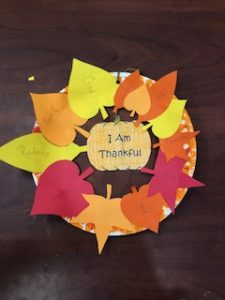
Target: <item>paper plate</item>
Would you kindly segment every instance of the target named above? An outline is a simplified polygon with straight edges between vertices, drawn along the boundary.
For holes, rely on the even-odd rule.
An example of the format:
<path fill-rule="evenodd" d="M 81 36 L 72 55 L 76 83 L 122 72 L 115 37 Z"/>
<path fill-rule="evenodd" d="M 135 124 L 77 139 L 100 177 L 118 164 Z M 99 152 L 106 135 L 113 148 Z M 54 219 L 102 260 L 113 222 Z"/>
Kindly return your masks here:
<path fill-rule="evenodd" d="M 197 151 L 196 146 L 196 139 L 192 138 L 189 143 L 184 145 L 184 149 L 189 148 L 188 159 L 184 165 L 183 172 L 187 174 L 192 177 L 194 173 L 196 162 Z M 76 227 L 90 233 L 95 233 L 95 225 L 91 223 L 85 223 L 83 224 L 75 222 L 74 218 L 64 218 L 67 222 Z M 193 128 L 192 123 L 187 111 L 184 110 L 180 127 L 180 131 L 185 132 L 194 132 Z M 120 230 L 118 227 L 113 227 L 110 233 L 110 236 L 119 236 L 123 235 L 132 234 L 146 230 L 146 228 L 134 227 L 134 229 L 131 233 L 131 231 Z M 176 204 L 176 208 L 183 199 L 188 189 L 180 188 L 177 191 Z M 163 205 L 163 212 L 161 217 L 161 221 L 163 220 L 171 214 L 171 210 L 167 207 Z M 124 79 L 131 74 L 127 72 L 119 72 L 120 79 L 120 80 L 124 80 Z M 36 185 L 38 184 L 38 180 L 42 174 L 33 173 L 33 177 Z M 38 130 L 38 125 L 35 123 L 33 131 Z M 113 72 L 113 76 L 117 79 L 118 72 Z M 149 78 L 143 76 L 145 81 L 149 80 Z M 65 89 L 59 92 L 65 93 Z"/>

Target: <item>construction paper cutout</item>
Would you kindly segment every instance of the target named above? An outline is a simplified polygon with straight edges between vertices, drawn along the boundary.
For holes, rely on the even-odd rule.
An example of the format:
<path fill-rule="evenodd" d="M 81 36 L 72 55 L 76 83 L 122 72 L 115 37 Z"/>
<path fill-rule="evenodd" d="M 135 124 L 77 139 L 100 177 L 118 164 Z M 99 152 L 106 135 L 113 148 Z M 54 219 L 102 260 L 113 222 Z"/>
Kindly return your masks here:
<path fill-rule="evenodd" d="M 146 114 L 142 115 L 138 115 L 138 119 L 136 123 L 136 127 L 137 126 L 142 122 L 154 119 L 162 114 L 167 108 L 172 100 L 175 90 L 177 78 L 177 71 L 174 71 L 162 77 L 149 87 L 149 85 L 147 85 L 149 92 L 151 101 L 151 105 L 150 109 Z"/>
<path fill-rule="evenodd" d="M 145 86 L 144 84 L 139 87 L 131 92 L 127 95 L 124 101 L 124 106 L 126 110 L 131 111 L 130 117 L 131 116 L 132 117 L 135 115 L 135 111 L 138 115 L 143 115 L 147 113 L 150 109 L 151 105 L 151 101 L 149 93 L 146 84 Z"/>
<path fill-rule="evenodd" d="M 116 81 L 112 74 L 100 68 L 83 62 L 77 59 L 73 59 L 73 64 L 69 82 L 68 91 L 68 100 L 72 110 L 76 114 L 85 119 L 88 119 L 96 115 L 100 109 L 103 119 L 107 118 L 108 115 L 104 107 L 104 106 L 109 107 L 114 105 L 113 97 L 117 88 Z"/>
<path fill-rule="evenodd" d="M 153 148 L 160 147 L 160 148 L 165 155 L 167 160 L 167 161 L 176 156 L 186 160 L 188 159 L 187 152 L 188 151 L 183 148 L 184 144 L 188 144 L 189 141 L 197 135 L 198 135 L 200 131 L 186 132 L 182 132 L 178 130 L 174 135 L 169 138 L 165 139 L 160 139 L 159 143 L 153 145 Z"/>
<path fill-rule="evenodd" d="M 47 140 L 52 143 L 59 146 L 65 146 L 70 144 L 76 138 L 76 130 L 87 138 L 89 135 L 89 133 L 83 129 L 79 127 L 87 122 L 87 120 L 80 117 L 73 113 L 68 103 L 67 94 L 61 93 L 41 94 L 37 94 L 31 93 L 31 95 L 35 111 L 37 121 L 42 133 Z"/>
<path fill-rule="evenodd" d="M 29 78 L 28 76 L 28 81 L 34 81 L 35 80 L 35 76 L 30 76 Z"/>
<path fill-rule="evenodd" d="M 98 243 L 98 251 L 100 255 L 105 244 L 109 234 L 113 226 L 120 228 L 125 230 L 132 231 L 134 227 L 126 218 L 122 212 L 120 205 L 121 201 L 121 198 L 110 199 L 111 195 L 112 186 L 107 184 L 107 194 L 106 198 L 99 195 L 89 195 L 83 194 L 84 198 L 88 201 L 89 205 L 86 209 L 81 212 L 74 220 L 75 222 L 82 223 L 93 223 L 95 226 L 95 230 L 96 236 Z"/>
<path fill-rule="evenodd" d="M 139 127 L 135 127 L 133 122 L 125 122 L 121 121 L 116 123 L 112 122 L 105 123 L 100 123 L 93 126 L 90 132 L 90 135 L 87 141 L 87 153 L 90 163 L 98 170 L 103 171 L 107 170 L 111 171 L 120 170 L 137 170 L 146 165 L 149 159 L 151 151 L 151 139 L 148 131 L 143 131 L 141 123 Z"/>
<path fill-rule="evenodd" d="M 169 106 L 165 112 L 158 117 L 150 121 L 149 120 L 149 124 L 145 125 L 143 129 L 143 130 L 147 130 L 148 128 L 152 126 L 152 130 L 155 135 L 159 138 L 167 138 L 174 134 L 177 130 L 181 122 L 184 109 L 186 102 L 186 100 L 180 100 L 174 99 Z"/>
<path fill-rule="evenodd" d="M 176 194 L 178 188 L 184 188 L 197 187 L 204 186 L 204 184 L 183 173 L 183 168 L 186 162 L 185 160 L 178 157 L 173 157 L 168 163 L 165 156 L 163 152 L 159 151 L 155 165 L 155 169 L 154 170 L 143 167 L 141 171 L 142 172 L 155 175 L 151 179 L 149 185 L 149 189 L 148 196 L 152 196 L 158 193 L 160 193 L 165 200 L 167 204 L 174 214 L 175 208 Z"/>
<path fill-rule="evenodd" d="M 144 83 L 139 71 L 140 70 L 136 70 L 123 80 L 118 87 L 115 94 L 114 99 L 115 106 L 113 110 L 113 112 L 117 113 L 117 110 L 124 107 L 124 101 L 127 95 L 131 92 L 143 85 Z"/>
<path fill-rule="evenodd" d="M 94 191 L 92 185 L 83 179 L 89 176 L 93 173 L 93 168 L 90 167 L 81 174 L 78 165 L 70 161 L 66 160 L 62 160 L 56 162 L 49 166 L 41 176 L 39 182 L 35 195 L 34 204 L 31 211 L 31 215 L 38 215 L 42 214 L 57 215 L 63 217 L 72 217 L 76 216 L 84 209 L 89 205 L 82 195 L 82 193 L 89 194 L 94 194 Z"/>
<path fill-rule="evenodd" d="M 165 205 L 165 202 L 161 194 L 156 194 L 150 197 L 148 195 L 148 191 L 149 187 L 147 183 L 146 185 L 141 186 L 138 192 L 135 186 L 131 186 L 132 193 L 129 193 L 123 196 L 121 202 L 121 208 L 124 214 L 131 222 L 137 226 L 147 228 L 153 232 L 157 233 L 162 213 L 163 205 Z"/>
<path fill-rule="evenodd" d="M 71 143 L 70 145 L 63 147 L 58 147 L 50 143 L 43 137 L 41 133 L 33 133 L 16 138 L 4 145 L 0 149 L 0 159 L 9 164 L 18 168 L 28 171 L 37 173 L 41 173 L 51 164 L 56 161 L 65 159 L 72 160 L 79 154 L 87 150 L 87 146 L 79 146 L 75 144 Z"/>

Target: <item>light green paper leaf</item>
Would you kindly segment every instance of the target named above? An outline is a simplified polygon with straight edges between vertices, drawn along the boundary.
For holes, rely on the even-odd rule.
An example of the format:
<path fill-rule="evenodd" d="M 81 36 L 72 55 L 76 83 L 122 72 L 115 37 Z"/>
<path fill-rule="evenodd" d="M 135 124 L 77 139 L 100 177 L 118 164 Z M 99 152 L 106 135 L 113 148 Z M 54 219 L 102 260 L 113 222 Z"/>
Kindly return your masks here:
<path fill-rule="evenodd" d="M 41 173 L 51 164 L 56 161 L 61 160 L 72 160 L 79 154 L 86 151 L 86 146 L 79 146 L 73 143 L 67 146 L 59 147 L 50 143 L 43 137 L 41 133 L 32 133 L 17 138 L 7 143 L 0 148 L 0 160 L 1 160 L 11 165 L 24 170 L 32 172 Z"/>
<path fill-rule="evenodd" d="M 112 74 L 100 68 L 83 62 L 77 59 L 73 59 L 73 64 L 69 82 L 68 91 L 68 99 L 70 106 L 74 113 L 83 118 L 88 119 L 94 116 L 100 111 L 104 120 L 108 115 L 104 107 L 110 107 L 114 105 L 114 95 L 118 86 L 115 79 Z"/>

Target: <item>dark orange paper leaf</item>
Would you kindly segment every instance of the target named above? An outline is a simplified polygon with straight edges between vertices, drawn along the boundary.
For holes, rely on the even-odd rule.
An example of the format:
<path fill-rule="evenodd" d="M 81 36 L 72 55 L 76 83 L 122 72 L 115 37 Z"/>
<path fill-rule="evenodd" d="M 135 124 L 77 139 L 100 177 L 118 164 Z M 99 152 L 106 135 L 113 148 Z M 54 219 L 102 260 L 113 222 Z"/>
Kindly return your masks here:
<path fill-rule="evenodd" d="M 162 77 L 149 87 L 149 85 L 147 85 L 149 91 L 151 102 L 151 106 L 149 112 L 144 115 L 139 115 L 138 118 L 137 122 L 135 123 L 137 126 L 142 122 L 154 119 L 160 115 L 166 110 L 173 98 L 175 90 L 177 78 L 177 71 L 174 71 Z"/>
<path fill-rule="evenodd" d="M 184 159 L 187 160 L 187 152 L 184 148 L 183 146 L 199 133 L 199 131 L 187 132 L 181 132 L 178 130 L 174 135 L 169 138 L 164 139 L 160 139 L 160 142 L 154 145 L 153 144 L 153 148 L 160 146 L 160 148 L 164 153 L 166 157 L 167 161 L 168 161 L 174 157 L 179 157 Z"/>
<path fill-rule="evenodd" d="M 163 198 L 160 194 L 156 194 L 150 197 L 149 198 L 148 193 L 149 186 L 148 184 L 144 185 L 137 191 L 135 187 L 131 188 L 133 193 L 129 193 L 123 196 L 121 203 L 121 208 L 125 216 L 134 224 L 141 227 L 145 227 L 156 233 L 158 232 L 159 223 L 161 218 L 162 212 L 162 207 L 165 202 Z"/>

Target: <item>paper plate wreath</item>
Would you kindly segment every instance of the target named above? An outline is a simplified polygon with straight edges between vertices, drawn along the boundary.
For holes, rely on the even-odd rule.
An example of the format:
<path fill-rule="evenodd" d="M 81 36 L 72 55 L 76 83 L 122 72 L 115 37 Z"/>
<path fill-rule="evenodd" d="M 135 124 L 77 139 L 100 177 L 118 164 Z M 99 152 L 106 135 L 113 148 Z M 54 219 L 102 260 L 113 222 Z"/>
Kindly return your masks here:
<path fill-rule="evenodd" d="M 189 116 L 185 108 L 186 100 L 180 100 L 174 95 L 177 77 L 176 71 L 170 73 L 155 81 L 141 75 L 138 69 L 132 73 L 120 72 L 110 73 L 102 69 L 78 60 L 74 59 L 68 87 L 58 93 L 44 94 L 31 93 L 37 122 L 32 133 L 17 138 L 0 147 L 0 159 L 13 166 L 33 173 L 37 188 L 31 215 L 49 214 L 62 217 L 71 224 L 79 228 L 96 234 L 98 245 L 98 252 L 101 253 L 108 236 L 124 235 L 138 232 L 148 229 L 157 233 L 159 228 L 159 223 L 172 212 L 174 214 L 176 208 L 183 198 L 188 188 L 202 186 L 204 184 L 192 178 L 196 162 L 196 136 L 199 132 L 194 130 Z M 131 192 L 118 198 L 111 198 L 112 184 L 106 184 L 104 196 L 95 194 L 93 185 L 88 181 L 89 175 L 94 176 L 94 169 L 101 171 L 130 170 L 140 170 L 140 177 L 144 173 L 150 174 L 149 183 L 136 188 L 131 181 Z M 82 127 L 89 119 L 100 113 L 104 121 L 108 115 L 105 107 L 111 107 L 116 115 L 121 108 L 130 112 L 130 122 L 121 120 L 117 117 L 114 122 L 102 122 L 94 125 L 89 133 Z M 81 173 L 78 164 L 74 161 L 81 152 L 86 152 L 91 165 Z M 151 154 L 151 149 L 159 147 L 154 169 L 150 169 L 146 167 Z M 74 141 L 78 133 L 88 139 L 86 145 L 77 145 Z M 152 144 L 152 134 L 157 138 L 159 142 Z"/>

